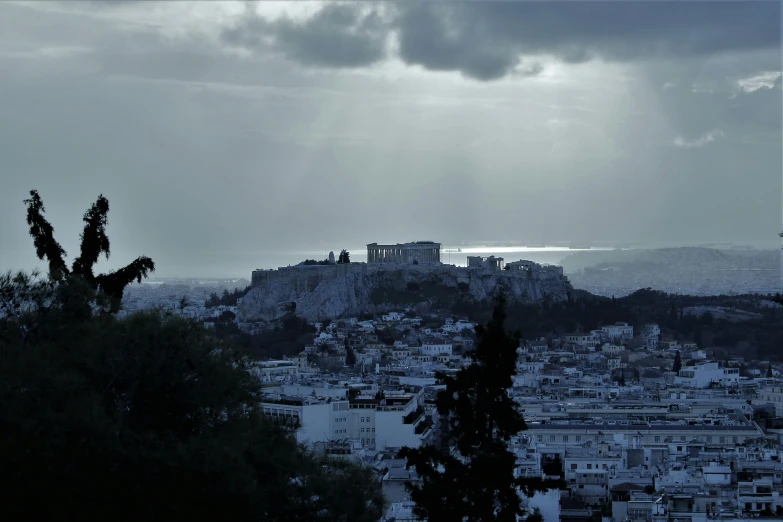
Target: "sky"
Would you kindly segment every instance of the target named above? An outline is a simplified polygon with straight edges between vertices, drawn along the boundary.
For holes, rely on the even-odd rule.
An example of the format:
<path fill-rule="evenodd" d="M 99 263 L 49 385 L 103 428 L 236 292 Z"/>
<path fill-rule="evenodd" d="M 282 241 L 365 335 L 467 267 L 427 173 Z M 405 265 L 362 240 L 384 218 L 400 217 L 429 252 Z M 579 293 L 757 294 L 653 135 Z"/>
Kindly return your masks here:
<path fill-rule="evenodd" d="M 202 2 L 6 0 L 0 6 L 0 270 L 39 267 L 26 226 L 23 201 L 31 189 L 39 190 L 56 235 L 72 260 L 77 254 L 82 214 L 101 193 L 110 200 L 109 233 L 112 255 L 97 268 L 116 269 L 141 254 L 154 258 L 160 275 L 215 276 L 246 275 L 256 267 L 272 268 L 281 252 L 339 251 L 372 242 L 441 241 L 602 241 L 646 243 L 764 242 L 774 248 L 782 217 L 781 2 L 450 2 Z"/>

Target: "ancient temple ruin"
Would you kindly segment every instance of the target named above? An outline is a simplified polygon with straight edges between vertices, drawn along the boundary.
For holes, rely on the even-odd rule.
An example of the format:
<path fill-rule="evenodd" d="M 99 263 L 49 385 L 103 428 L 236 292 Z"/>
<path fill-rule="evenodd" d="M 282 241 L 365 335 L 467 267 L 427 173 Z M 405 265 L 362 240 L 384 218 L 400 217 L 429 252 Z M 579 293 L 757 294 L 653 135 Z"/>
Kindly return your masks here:
<path fill-rule="evenodd" d="M 389 263 L 412 264 L 440 264 L 441 260 L 440 255 L 441 244 L 430 241 L 420 241 L 393 245 L 382 245 L 375 243 L 367 244 L 367 263 Z"/>

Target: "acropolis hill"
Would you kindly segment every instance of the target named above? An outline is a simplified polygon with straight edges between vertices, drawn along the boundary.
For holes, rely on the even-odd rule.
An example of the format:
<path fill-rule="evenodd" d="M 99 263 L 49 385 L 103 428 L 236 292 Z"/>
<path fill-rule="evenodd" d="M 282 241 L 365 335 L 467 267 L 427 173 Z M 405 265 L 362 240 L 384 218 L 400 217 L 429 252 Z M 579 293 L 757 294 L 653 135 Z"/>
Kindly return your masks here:
<path fill-rule="evenodd" d="M 530 261 L 519 261 L 503 265 L 502 258 L 468 258 L 469 267 L 458 267 L 440 263 L 440 244 L 431 241 L 393 245 L 368 244 L 368 263 L 357 263 L 289 266 L 273 270 L 255 270 L 252 275 L 252 288 L 239 305 L 239 321 L 244 322 L 271 322 L 293 314 L 310 321 L 314 321 L 382 312 L 428 301 L 435 307 L 442 306 L 458 297 L 478 301 L 491 299 L 502 290 L 510 302 L 537 302 L 546 298 L 556 301 L 566 300 L 571 286 L 560 267 L 539 265 Z"/>

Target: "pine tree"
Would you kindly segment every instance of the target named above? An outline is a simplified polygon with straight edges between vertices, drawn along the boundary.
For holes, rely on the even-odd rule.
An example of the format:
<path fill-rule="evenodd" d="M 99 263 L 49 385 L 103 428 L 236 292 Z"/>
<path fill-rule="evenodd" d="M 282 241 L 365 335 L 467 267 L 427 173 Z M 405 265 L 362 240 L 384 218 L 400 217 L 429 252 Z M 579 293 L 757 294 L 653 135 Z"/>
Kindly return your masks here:
<path fill-rule="evenodd" d="M 767 378 L 771 378 L 773 377 L 773 373 L 771 363 L 768 363 L 768 367 L 767 369 L 766 376 Z"/>
<path fill-rule="evenodd" d="M 673 365 L 672 371 L 678 374 L 682 367 L 681 355 L 679 349 L 676 353 Z"/>
<path fill-rule="evenodd" d="M 501 296 L 486 327 L 478 326 L 476 330 L 478 345 L 469 355 L 473 363 L 458 372 L 455 377 L 440 375 L 447 388 L 439 393 L 436 402 L 438 413 L 448 419 L 448 442 L 452 449 L 430 445 L 419 448 L 403 448 L 399 455 L 407 460 L 408 468 L 413 467 L 423 482 L 419 485 L 408 484 L 416 515 L 433 521 L 454 522 L 513 521 L 526 514 L 521 505 L 520 491 L 527 495 L 563 486 L 561 481 L 538 478 L 516 478 L 514 474 L 516 457 L 508 448 L 509 439 L 527 428 L 517 405 L 508 393 L 516 368 L 519 335 L 509 336 L 504 329 L 505 299 Z"/>
<path fill-rule="evenodd" d="M 98 289 L 109 298 L 111 311 L 118 311 L 125 288 L 135 280 L 139 282 L 154 270 L 154 262 L 143 255 L 121 269 L 96 276 L 93 272 L 94 265 L 103 254 L 108 260 L 110 253 L 110 243 L 105 229 L 108 223 L 109 202 L 102 194 L 83 216 L 85 224 L 81 237 L 80 254 L 73 263 L 70 271 L 63 258 L 66 252 L 54 238 L 52 225 L 43 216 L 45 209 L 37 190 L 30 190 L 30 199 L 24 200 L 27 207 L 27 221 L 30 234 L 33 238 L 38 258 L 49 262 L 49 275 L 52 280 L 58 281 L 69 276 L 78 276 L 92 287 Z"/>

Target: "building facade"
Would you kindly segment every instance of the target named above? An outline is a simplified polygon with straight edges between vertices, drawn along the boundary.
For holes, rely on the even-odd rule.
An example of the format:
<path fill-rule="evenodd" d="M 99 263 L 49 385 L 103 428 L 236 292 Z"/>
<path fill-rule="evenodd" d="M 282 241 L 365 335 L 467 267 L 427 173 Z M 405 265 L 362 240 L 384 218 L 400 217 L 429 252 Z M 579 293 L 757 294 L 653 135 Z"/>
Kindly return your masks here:
<path fill-rule="evenodd" d="M 440 254 L 441 244 L 429 241 L 419 241 L 407 243 L 391 245 L 385 245 L 373 243 L 367 245 L 367 263 L 389 263 L 412 264 L 440 264 L 441 260 Z"/>

